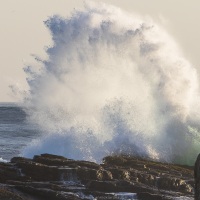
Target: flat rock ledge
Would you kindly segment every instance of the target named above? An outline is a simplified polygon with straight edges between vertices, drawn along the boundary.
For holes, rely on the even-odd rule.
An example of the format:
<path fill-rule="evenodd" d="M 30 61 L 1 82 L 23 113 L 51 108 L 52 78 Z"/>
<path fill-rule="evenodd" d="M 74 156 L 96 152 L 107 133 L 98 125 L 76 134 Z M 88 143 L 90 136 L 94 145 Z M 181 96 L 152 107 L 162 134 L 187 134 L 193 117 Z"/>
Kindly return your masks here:
<path fill-rule="evenodd" d="M 193 167 L 151 161 L 140 158 L 124 156 L 108 156 L 103 159 L 103 164 L 98 164 L 93 162 L 83 161 L 77 161 L 60 156 L 48 154 L 40 154 L 31 159 L 20 157 L 13 157 L 9 163 L 0 163 L 0 200 L 42 200 L 46 199 L 51 200 L 87 200 L 122 199 L 155 200 L 188 199 L 194 199 L 194 178 Z"/>

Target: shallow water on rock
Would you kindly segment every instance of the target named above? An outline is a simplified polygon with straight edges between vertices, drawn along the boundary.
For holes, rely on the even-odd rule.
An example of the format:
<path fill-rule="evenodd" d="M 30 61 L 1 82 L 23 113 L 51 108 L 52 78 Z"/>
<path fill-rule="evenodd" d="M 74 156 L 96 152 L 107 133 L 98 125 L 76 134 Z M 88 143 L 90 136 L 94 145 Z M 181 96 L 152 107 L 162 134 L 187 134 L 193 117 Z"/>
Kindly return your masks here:
<path fill-rule="evenodd" d="M 120 192 L 118 193 L 110 193 L 108 194 L 113 194 L 114 198 L 116 198 L 120 200 L 137 200 L 138 198 L 137 199 L 137 195 L 138 194 L 134 193 Z"/>
<path fill-rule="evenodd" d="M 174 200 L 194 200 L 194 198 L 190 197 L 185 197 L 181 196 L 183 197 L 175 197 Z"/>

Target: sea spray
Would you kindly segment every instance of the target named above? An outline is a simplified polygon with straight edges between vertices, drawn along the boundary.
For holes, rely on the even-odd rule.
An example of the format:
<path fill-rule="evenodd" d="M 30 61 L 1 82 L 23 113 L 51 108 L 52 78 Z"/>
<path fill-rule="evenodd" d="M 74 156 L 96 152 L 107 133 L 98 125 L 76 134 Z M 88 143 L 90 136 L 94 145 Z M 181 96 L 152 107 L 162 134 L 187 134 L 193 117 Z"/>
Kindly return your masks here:
<path fill-rule="evenodd" d="M 8 161 L 0 157 L 0 162 L 2 162 L 7 163 Z"/>
<path fill-rule="evenodd" d="M 30 157 L 36 154 L 47 152 L 66 156 L 70 158 L 100 161 L 104 156 L 112 154 L 126 154 L 143 156 L 158 160 L 191 164 L 200 150 L 199 137 L 199 88 L 196 71 L 187 60 L 183 58 L 179 49 L 174 40 L 160 27 L 149 18 L 145 18 L 135 15 L 126 13 L 118 8 L 104 4 L 95 4 L 88 3 L 83 11 L 76 11 L 68 18 L 57 16 L 50 17 L 45 23 L 49 29 L 53 40 L 53 45 L 47 48 L 48 59 L 43 61 L 38 59 L 42 66 L 39 70 L 35 70 L 38 66 L 25 67 L 29 89 L 23 103 L 26 112 L 31 123 L 37 123 L 46 134 L 25 148 L 22 154 Z"/>

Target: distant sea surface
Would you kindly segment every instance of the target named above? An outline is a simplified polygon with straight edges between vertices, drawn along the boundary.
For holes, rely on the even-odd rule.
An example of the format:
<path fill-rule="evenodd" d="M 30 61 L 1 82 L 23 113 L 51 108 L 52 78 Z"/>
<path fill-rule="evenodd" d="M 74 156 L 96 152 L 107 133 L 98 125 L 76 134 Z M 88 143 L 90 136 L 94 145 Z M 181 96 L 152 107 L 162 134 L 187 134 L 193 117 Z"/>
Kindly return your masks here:
<path fill-rule="evenodd" d="M 39 136 L 40 134 L 36 127 L 34 125 L 30 125 L 27 121 L 26 118 L 26 114 L 17 104 L 11 103 L 0 103 L 0 161 L 4 160 L 9 161 L 12 157 L 16 156 L 20 156 L 20 152 L 22 151 L 24 147 L 31 143 L 31 141 Z"/>

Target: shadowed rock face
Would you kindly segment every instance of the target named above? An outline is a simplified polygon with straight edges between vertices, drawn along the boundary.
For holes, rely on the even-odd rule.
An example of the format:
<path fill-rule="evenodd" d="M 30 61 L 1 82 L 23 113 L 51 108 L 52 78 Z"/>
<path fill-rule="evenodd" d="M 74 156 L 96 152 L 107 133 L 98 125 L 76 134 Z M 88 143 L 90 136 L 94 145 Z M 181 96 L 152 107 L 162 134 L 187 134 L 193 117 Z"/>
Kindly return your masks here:
<path fill-rule="evenodd" d="M 200 200 L 200 154 L 199 154 L 195 163 L 194 171 L 195 185 L 195 200 Z"/>
<path fill-rule="evenodd" d="M 183 196 L 193 199 L 194 188 L 193 171 L 193 167 L 169 164 L 156 162 L 139 158 L 123 156 L 108 156 L 103 159 L 103 164 L 97 164 L 93 162 L 83 161 L 77 161 L 60 156 L 46 154 L 36 155 L 33 159 L 18 157 L 12 158 L 10 163 L 0 163 L 0 199 L 27 200 L 40 200 L 44 199 L 53 200 L 66 200 L 93 199 L 99 200 L 106 199 L 133 199 L 150 200 L 152 199 L 159 200 L 175 199 L 173 198 Z M 195 177 L 197 181 L 199 176 L 199 170 L 195 170 Z M 195 169 L 200 169 L 199 165 L 195 164 Z M 196 181 L 196 188 L 200 184 Z M 196 192 L 196 198 L 198 195 Z"/>

